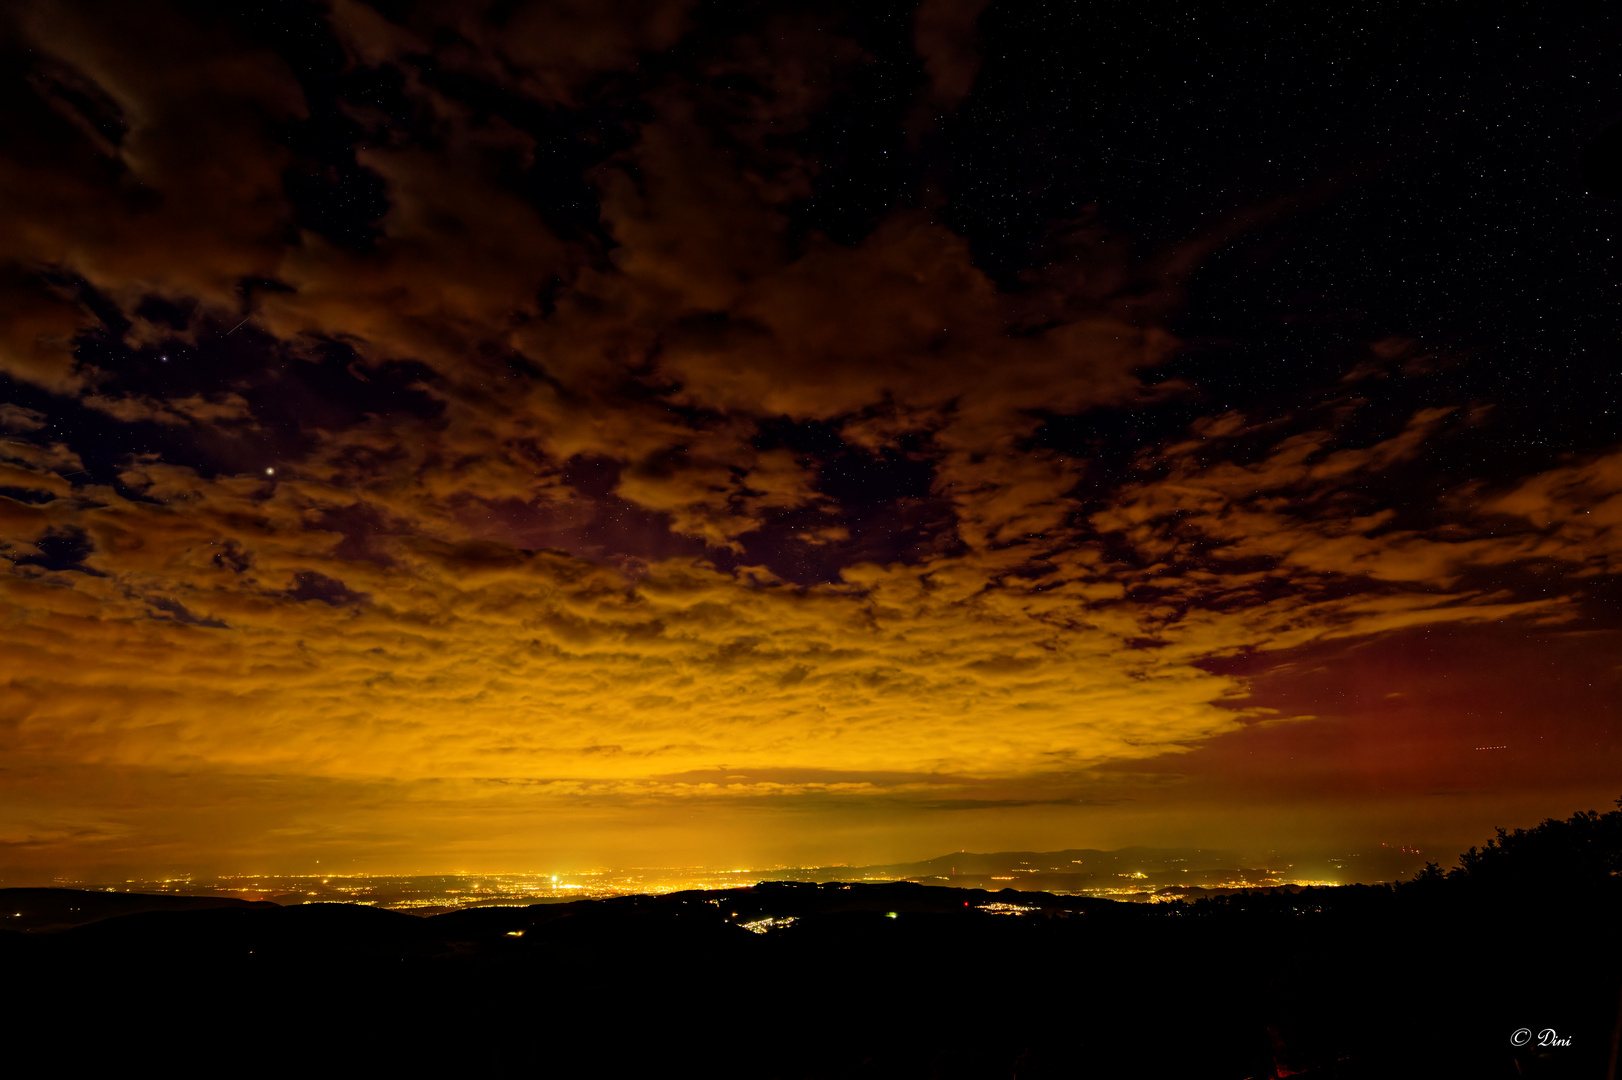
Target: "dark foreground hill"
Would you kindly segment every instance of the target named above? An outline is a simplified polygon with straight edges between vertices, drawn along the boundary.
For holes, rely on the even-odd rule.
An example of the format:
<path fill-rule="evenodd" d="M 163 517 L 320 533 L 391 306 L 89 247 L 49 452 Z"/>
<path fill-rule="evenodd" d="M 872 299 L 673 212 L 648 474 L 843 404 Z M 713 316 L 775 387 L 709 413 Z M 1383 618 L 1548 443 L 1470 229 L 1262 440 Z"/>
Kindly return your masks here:
<path fill-rule="evenodd" d="M 1255 893 L 1189 904 L 1117 904 L 1105 900 L 918 886 L 767 883 L 748 889 L 477 910 L 424 918 L 350 905 L 238 905 L 117 915 L 60 931 L 0 934 L 1 1008 L 10 1035 L 9 1061 L 69 1076 L 154 1062 L 176 1071 L 261 1075 L 426 1075 L 998 1078 L 1200 1078 L 1605 1077 L 1616 1029 L 1622 980 L 1619 881 L 1591 841 L 1615 815 L 1593 816 L 1592 828 L 1505 836 L 1448 877 L 1433 871 L 1411 885 Z M 1513 872 L 1518 858 L 1567 875 L 1534 882 Z"/>
<path fill-rule="evenodd" d="M 159 911 L 175 912 L 221 909 L 275 908 L 276 904 L 225 897 L 158 895 L 87 891 L 57 888 L 0 888 L 0 928 L 31 933 L 65 929 L 119 916 Z"/>

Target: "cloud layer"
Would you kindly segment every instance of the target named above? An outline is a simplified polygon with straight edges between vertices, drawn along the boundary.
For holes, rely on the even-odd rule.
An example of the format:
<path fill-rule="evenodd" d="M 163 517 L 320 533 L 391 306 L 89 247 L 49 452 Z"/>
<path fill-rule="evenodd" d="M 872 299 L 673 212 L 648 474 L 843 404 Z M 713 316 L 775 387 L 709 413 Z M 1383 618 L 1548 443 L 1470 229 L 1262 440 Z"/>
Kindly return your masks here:
<path fill-rule="evenodd" d="M 1120 763 L 1185 753 L 1272 715 L 1219 660 L 1446 623 L 1563 627 L 1578 616 L 1584 584 L 1616 573 L 1622 530 L 1622 455 L 1595 456 L 1494 486 L 1459 484 L 1419 515 L 1400 486 L 1480 415 L 1479 402 L 1439 402 L 1365 432 L 1366 396 L 1281 415 L 1214 406 L 1172 438 L 1143 440 L 1120 465 L 1044 438 L 1054 418 L 1128 412 L 1190 392 L 1155 373 L 1181 346 L 1158 315 L 1168 303 L 1101 287 L 1142 272 L 1114 253 L 1053 265 L 1015 291 L 994 284 L 926 198 L 898 197 L 856 238 L 807 228 L 802 208 L 831 166 L 805 142 L 840 91 L 877 63 L 857 33 L 787 14 L 717 32 L 681 4 L 421 4 L 397 19 L 347 0 L 320 14 L 329 66 L 313 75 L 229 24 L 163 7 L 32 3 L 14 8 L 6 48 L 35 56 L 13 95 L 15 150 L 0 161 L 0 367 L 14 400 L 0 407 L 0 640 L 10 661 L 0 691 L 0 748 L 24 791 L 7 844 L 19 866 L 198 857 L 211 844 L 274 852 L 274 823 L 255 818 L 230 840 L 90 796 L 112 781 L 226 803 L 232 776 L 367 824 L 348 841 L 465 849 L 489 833 L 573 820 L 585 806 L 820 805 L 1086 800 Z M 928 4 L 916 14 L 915 142 L 973 86 L 977 4 Z M 439 823 L 448 790 L 467 813 L 450 838 Z"/>

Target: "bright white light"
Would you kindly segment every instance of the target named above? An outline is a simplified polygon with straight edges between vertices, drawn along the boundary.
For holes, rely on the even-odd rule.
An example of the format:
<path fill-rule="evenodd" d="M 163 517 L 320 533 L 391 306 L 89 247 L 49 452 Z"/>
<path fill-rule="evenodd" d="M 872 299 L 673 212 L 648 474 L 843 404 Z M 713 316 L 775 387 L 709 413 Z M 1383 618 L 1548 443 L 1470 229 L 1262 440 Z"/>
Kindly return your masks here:
<path fill-rule="evenodd" d="M 274 467 L 267 467 L 265 471 L 266 475 L 274 475 L 275 471 Z"/>

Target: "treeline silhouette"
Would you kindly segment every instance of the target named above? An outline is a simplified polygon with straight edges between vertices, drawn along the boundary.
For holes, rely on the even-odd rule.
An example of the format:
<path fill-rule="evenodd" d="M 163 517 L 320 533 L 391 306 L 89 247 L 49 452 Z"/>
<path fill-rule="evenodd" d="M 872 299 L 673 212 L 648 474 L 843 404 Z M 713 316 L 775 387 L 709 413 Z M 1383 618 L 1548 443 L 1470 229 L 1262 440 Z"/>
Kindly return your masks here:
<path fill-rule="evenodd" d="M 1459 857 L 1459 865 L 1444 873 L 1436 863 L 1429 862 L 1416 880 L 1427 883 L 1442 880 L 1486 888 L 1517 889 L 1536 886 L 1540 882 L 1558 879 L 1574 890 L 1605 888 L 1622 870 L 1622 799 L 1618 799 L 1618 810 L 1602 814 L 1596 811 L 1579 812 L 1566 820 L 1547 819 L 1533 829 L 1497 830 L 1497 838 L 1479 849 L 1473 846 Z"/>
<path fill-rule="evenodd" d="M 1603 1077 L 1610 1063 L 1622 978 L 1617 915 L 1622 894 L 1622 812 L 1588 813 L 1509 833 L 1400 885 L 1260 890 L 1186 903 L 1130 904 L 1073 896 L 891 884 L 767 883 L 744 889 L 462 911 L 427 919 L 355 905 L 186 904 L 173 897 L 105 897 L 68 890 L 0 890 L 0 908 L 15 928 L 0 934 L 0 1009 L 10 1033 L 6 1060 L 20 1071 L 67 1074 L 141 1066 L 260 1075 L 700 1076 L 754 1078 L 1202 1078 Z"/>

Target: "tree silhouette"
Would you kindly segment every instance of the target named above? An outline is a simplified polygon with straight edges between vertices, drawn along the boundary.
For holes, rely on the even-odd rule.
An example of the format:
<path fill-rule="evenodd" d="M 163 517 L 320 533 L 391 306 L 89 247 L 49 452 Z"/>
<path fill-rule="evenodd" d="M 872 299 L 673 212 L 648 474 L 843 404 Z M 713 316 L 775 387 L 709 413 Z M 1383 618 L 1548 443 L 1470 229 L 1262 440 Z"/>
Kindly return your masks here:
<path fill-rule="evenodd" d="M 1474 846 L 1459 856 L 1459 865 L 1444 873 L 1436 862 L 1428 862 L 1414 879 L 1414 883 L 1432 883 L 1444 880 L 1491 888 L 1519 888 L 1555 884 L 1578 889 L 1599 887 L 1622 874 L 1622 799 L 1617 799 L 1618 809 L 1602 814 L 1596 811 L 1580 811 L 1566 820 L 1548 819 L 1530 829 L 1496 830 L 1497 837 L 1480 848 Z"/>

